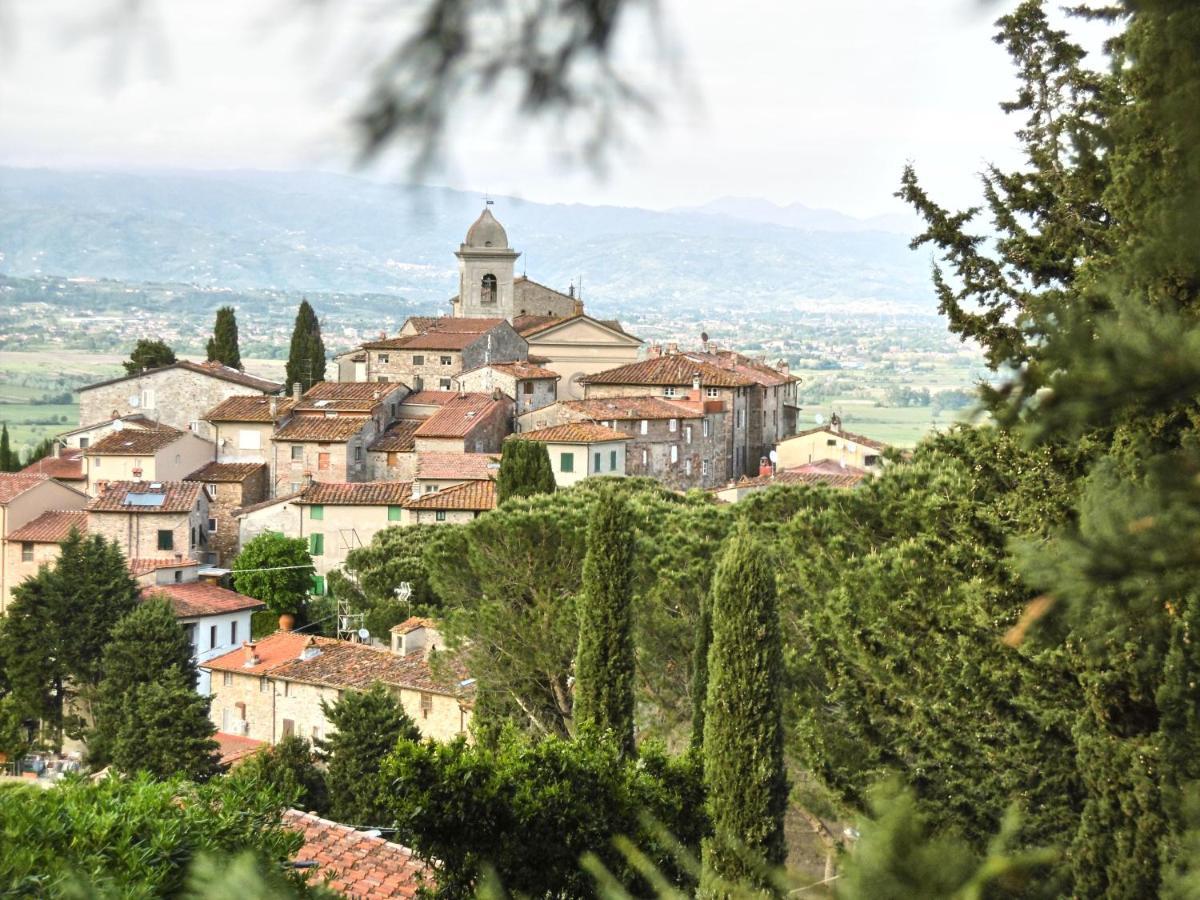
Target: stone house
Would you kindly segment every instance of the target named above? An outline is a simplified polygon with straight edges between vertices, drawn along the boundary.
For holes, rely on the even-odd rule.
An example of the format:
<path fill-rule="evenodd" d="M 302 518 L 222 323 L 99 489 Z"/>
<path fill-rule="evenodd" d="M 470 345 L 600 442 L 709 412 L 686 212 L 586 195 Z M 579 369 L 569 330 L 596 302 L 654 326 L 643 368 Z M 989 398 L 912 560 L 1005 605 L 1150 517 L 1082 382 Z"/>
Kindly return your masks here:
<path fill-rule="evenodd" d="M 585 422 L 564 424 L 511 435 L 507 440 L 529 440 L 546 444 L 557 487 L 567 487 L 588 477 L 597 475 L 622 476 L 626 474 L 627 456 L 626 449 L 630 436 L 615 429 Z"/>
<path fill-rule="evenodd" d="M 101 439 L 114 431 L 139 429 L 156 430 L 164 426 L 153 419 L 141 414 L 133 414 L 95 422 L 58 434 L 55 439 L 56 445 L 65 449 L 84 450 Z"/>
<path fill-rule="evenodd" d="M 415 454 L 415 469 L 412 484 L 414 499 L 468 481 L 487 481 L 496 479 L 499 471 L 499 456 L 494 454 L 424 452 Z"/>
<path fill-rule="evenodd" d="M 333 705 L 346 690 L 365 691 L 378 681 L 392 692 L 425 736 L 445 741 L 467 733 L 471 717 L 472 682 L 447 658 L 444 669 L 428 652 L 420 651 L 401 655 L 364 644 L 288 632 L 277 632 L 257 642 L 246 642 L 242 649 L 210 659 L 204 666 L 211 674 L 212 720 L 221 732 L 243 736 L 273 744 L 291 734 L 313 739 L 327 738 L 333 731 L 321 708 L 322 701 Z"/>
<path fill-rule="evenodd" d="M 670 400 L 650 396 L 566 401 L 527 417 L 519 423 L 523 430 L 573 422 L 590 422 L 619 430 L 631 436 L 626 451 L 626 475 L 652 477 L 673 489 L 709 488 L 725 482 L 726 461 L 725 414 L 723 401 L 702 399 L 694 389 L 684 399 Z"/>
<path fill-rule="evenodd" d="M 588 400 L 638 396 L 657 396 L 667 400 L 682 399 L 699 390 L 701 399 L 722 402 L 724 411 L 725 471 L 717 473 L 719 481 L 758 471 L 759 458 L 750 459 L 750 447 L 761 445 L 761 437 L 751 442 L 752 423 L 749 414 L 752 401 L 751 395 L 759 389 L 757 383 L 749 377 L 669 349 L 667 355 L 653 356 L 640 362 L 587 376 L 581 379 Z"/>
<path fill-rule="evenodd" d="M 170 602 L 177 620 L 188 636 L 197 666 L 201 666 L 209 660 L 240 647 L 242 641 L 251 638 L 251 616 L 254 611 L 264 608 L 265 603 L 199 578 L 198 566 L 181 564 L 157 567 L 138 576 L 143 598 L 163 597 Z M 201 668 L 196 688 L 199 694 L 210 694 L 210 674 Z"/>
<path fill-rule="evenodd" d="M 207 525 L 209 552 L 214 555 L 213 564 L 227 568 L 239 551 L 239 530 L 234 511 L 266 500 L 270 495 L 269 468 L 264 462 L 211 462 L 189 474 L 184 480 L 203 483 L 207 494 L 209 510 Z"/>
<path fill-rule="evenodd" d="M 231 396 L 277 394 L 283 385 L 215 363 L 199 363 L 180 361 L 173 364 L 92 384 L 80 389 L 80 424 L 85 425 L 108 421 L 119 417 L 140 414 L 163 424 L 209 437 L 208 426 L 203 420 L 203 414 Z"/>
<path fill-rule="evenodd" d="M 116 542 L 128 560 L 145 559 L 169 560 L 187 558 L 198 560 L 206 559 L 209 552 L 208 530 L 209 508 L 207 493 L 199 482 L 175 481 L 120 481 L 107 483 L 105 490 L 87 504 L 88 532 Z"/>
<path fill-rule="evenodd" d="M 365 369 L 366 380 L 374 382 L 398 382 L 408 386 L 414 391 L 429 390 L 455 391 L 455 381 L 463 371 L 491 363 L 524 360 L 528 354 L 527 342 L 503 318 L 457 319 L 446 317 L 433 320 L 420 332 L 364 343 L 361 350 L 366 354 Z"/>
<path fill-rule="evenodd" d="M 81 530 L 79 513 L 89 500 L 83 492 L 41 475 L 28 475 L 16 473 L 0 473 L 0 614 L 4 613 L 10 601 L 12 589 L 37 571 L 38 567 L 57 558 L 57 544 L 50 541 L 48 536 L 59 535 L 64 539 L 73 524 Z"/>
<path fill-rule="evenodd" d="M 216 448 L 216 459 L 220 462 L 258 462 L 269 463 L 272 457 L 271 442 L 275 430 L 289 415 L 296 400 L 292 397 L 264 396 L 234 396 L 218 404 L 203 415 L 209 425 Z"/>
<path fill-rule="evenodd" d="M 494 453 L 499 452 L 503 438 L 511 432 L 513 401 L 496 390 L 493 394 L 459 394 L 421 424 L 414 433 L 415 452 Z"/>
<path fill-rule="evenodd" d="M 368 467 L 371 481 L 389 481 L 396 480 L 411 481 L 415 473 L 415 432 L 424 419 L 399 419 L 368 446 Z"/>
<path fill-rule="evenodd" d="M 390 423 L 400 417 L 401 405 L 411 392 L 404 384 L 389 385 L 356 383 L 318 382 L 302 395 L 298 394 L 300 385 L 294 385 L 292 398 L 294 403 L 290 411 L 296 415 L 316 415 L 332 413 L 348 415 L 366 415 L 372 418 L 378 433 L 384 432 Z"/>
<path fill-rule="evenodd" d="M 464 524 L 495 508 L 497 504 L 495 482 L 490 480 L 471 480 L 438 491 L 411 498 L 404 503 L 408 525 L 431 524 Z"/>
<path fill-rule="evenodd" d="M 838 416 L 833 415 L 829 424 L 806 430 L 780 442 L 777 447 L 777 469 L 793 468 L 807 464 L 828 461 L 844 466 L 860 468 L 875 472 L 879 471 L 884 463 L 884 454 L 889 445 L 863 435 L 845 431 Z"/>
<path fill-rule="evenodd" d="M 516 319 L 514 327 L 527 340 L 529 359 L 561 376 L 556 395 L 561 399 L 578 399 L 586 396 L 582 381 L 587 376 L 636 362 L 643 341 L 625 332 L 618 322 L 601 320 L 580 313 L 566 318 L 552 318 L 541 316 L 526 316 Z"/>
<path fill-rule="evenodd" d="M 514 414 L 518 417 L 530 412 L 550 406 L 557 401 L 557 384 L 560 377 L 555 371 L 527 362 L 491 363 L 463 373 L 458 379 L 458 386 L 462 391 L 490 394 L 497 389 L 515 402 Z"/>
<path fill-rule="evenodd" d="M 138 428 L 113 431 L 83 450 L 83 464 L 87 493 L 94 497 L 102 493 L 104 485 L 111 482 L 134 481 L 178 481 L 215 457 L 215 443 L 190 432 L 160 427 L 154 430 Z"/>

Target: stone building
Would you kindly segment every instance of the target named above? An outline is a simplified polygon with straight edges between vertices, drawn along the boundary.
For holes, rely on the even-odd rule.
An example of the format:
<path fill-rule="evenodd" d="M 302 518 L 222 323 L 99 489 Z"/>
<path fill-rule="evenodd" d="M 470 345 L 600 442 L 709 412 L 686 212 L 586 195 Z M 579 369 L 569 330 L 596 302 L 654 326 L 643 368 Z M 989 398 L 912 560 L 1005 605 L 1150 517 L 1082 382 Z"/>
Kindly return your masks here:
<path fill-rule="evenodd" d="M 181 430 L 190 430 L 201 436 L 209 436 L 207 423 L 203 422 L 203 414 L 231 396 L 276 394 L 282 389 L 282 385 L 215 363 L 198 363 L 180 361 L 170 365 L 85 386 L 79 390 L 81 426 L 138 414 Z"/>
<path fill-rule="evenodd" d="M 511 435 L 507 440 L 529 440 L 546 444 L 557 487 L 567 487 L 592 475 L 622 476 L 626 474 L 627 446 L 630 436 L 616 429 L 588 423 L 569 423 Z"/>
<path fill-rule="evenodd" d="M 254 462 L 269 463 L 273 457 L 271 443 L 275 429 L 288 418 L 296 401 L 293 397 L 271 396 L 240 396 L 227 399 L 205 413 L 204 418 L 209 424 L 219 462 Z"/>
<path fill-rule="evenodd" d="M 368 467 L 371 481 L 411 481 L 415 473 L 415 433 L 424 420 L 402 418 L 393 423 L 387 430 L 368 446 Z"/>
<path fill-rule="evenodd" d="M 467 733 L 470 724 L 472 684 L 463 672 L 449 678 L 435 673 L 430 652 L 418 651 L 402 655 L 367 645 L 291 632 L 277 632 L 257 642 L 246 642 L 242 649 L 209 660 L 204 666 L 211 674 L 212 703 L 210 716 L 219 731 L 272 743 L 294 734 L 311 740 L 327 738 L 333 731 L 322 709 L 322 701 L 332 705 L 348 690 L 366 691 L 375 683 L 382 683 L 399 701 L 425 737 L 448 741 Z"/>
<path fill-rule="evenodd" d="M 561 376 L 557 392 L 560 399 L 578 399 L 584 397 L 583 379 L 589 375 L 636 362 L 643 340 L 626 333 L 618 322 L 598 320 L 581 313 L 565 318 L 553 318 L 542 316 L 523 316 L 516 320 L 515 327 L 528 342 L 530 359 Z"/>
<path fill-rule="evenodd" d="M 4 614 L 11 599 L 12 589 L 38 570 L 41 564 L 53 562 L 58 556 L 58 543 L 68 535 L 72 527 L 86 532 L 86 516 L 81 511 L 89 499 L 84 493 L 45 477 L 3 473 L 0 477 L 0 614 Z"/>
<path fill-rule="evenodd" d="M 497 503 L 495 485 L 492 480 L 471 480 L 405 501 L 408 525 L 427 524 L 464 524 L 495 508 Z"/>
<path fill-rule="evenodd" d="M 422 331 L 364 343 L 361 348 L 365 356 L 365 369 L 355 369 L 355 375 L 364 374 L 364 381 L 401 383 L 415 390 L 457 390 L 456 379 L 464 371 L 495 362 L 522 361 L 528 356 L 528 344 L 504 318 L 457 319 L 445 317 L 437 319 L 417 319 L 424 324 Z M 405 325 L 410 329 L 414 320 L 410 319 Z"/>
<path fill-rule="evenodd" d="M 522 362 L 492 363 L 464 372 L 457 380 L 461 391 L 490 394 L 498 389 L 515 403 L 514 415 L 519 416 L 557 403 L 557 384 L 561 376 L 556 372 L 527 361 Z"/>
<path fill-rule="evenodd" d="M 239 551 L 239 530 L 234 511 L 269 499 L 271 486 L 268 466 L 262 462 L 212 462 L 188 475 L 184 480 L 203 483 L 207 492 L 209 509 L 207 526 L 209 550 L 216 557 L 211 561 L 219 567 L 229 567 Z"/>
<path fill-rule="evenodd" d="M 152 430 L 139 428 L 121 429 L 111 432 L 81 452 L 87 493 L 98 497 L 106 483 L 126 481 L 177 481 L 214 458 L 217 445 L 190 432 L 167 427 L 159 427 Z"/>
<path fill-rule="evenodd" d="M 780 442 L 777 448 L 777 465 L 778 469 L 793 468 L 807 464 L 828 461 L 844 466 L 861 468 L 870 471 L 879 471 L 884 463 L 884 454 L 889 445 L 863 435 L 846 431 L 842 428 L 840 418 L 834 414 L 829 424 L 806 430 Z"/>
<path fill-rule="evenodd" d="M 467 481 L 488 481 L 497 478 L 499 470 L 499 454 L 458 453 L 426 452 L 415 454 L 415 469 L 413 477 L 413 497 L 419 497 L 445 489 Z"/>
<path fill-rule="evenodd" d="M 514 402 L 497 390 L 491 394 L 465 393 L 455 396 L 433 415 L 423 421 L 414 433 L 415 452 L 492 453 L 499 452 L 502 441 L 512 428 Z"/>
<path fill-rule="evenodd" d="M 55 439 L 56 445 L 65 449 L 84 450 L 114 431 L 142 429 L 154 430 L 173 427 L 162 424 L 142 414 L 133 414 L 88 424 L 59 434 Z"/>
<path fill-rule="evenodd" d="M 572 422 L 588 422 L 620 430 L 631 437 L 626 449 L 625 475 L 652 477 L 673 489 L 707 488 L 725 483 L 727 471 L 724 406 L 722 401 L 701 399 L 699 390 L 691 390 L 685 399 L 667 400 L 659 397 L 639 396 L 567 401 L 525 417 L 519 423 L 523 431 Z"/>
<path fill-rule="evenodd" d="M 200 483 L 183 481 L 121 481 L 108 483 L 102 492 L 87 504 L 88 532 L 116 542 L 128 560 L 206 559 L 209 551 L 208 531 L 209 517 L 207 494 Z"/>

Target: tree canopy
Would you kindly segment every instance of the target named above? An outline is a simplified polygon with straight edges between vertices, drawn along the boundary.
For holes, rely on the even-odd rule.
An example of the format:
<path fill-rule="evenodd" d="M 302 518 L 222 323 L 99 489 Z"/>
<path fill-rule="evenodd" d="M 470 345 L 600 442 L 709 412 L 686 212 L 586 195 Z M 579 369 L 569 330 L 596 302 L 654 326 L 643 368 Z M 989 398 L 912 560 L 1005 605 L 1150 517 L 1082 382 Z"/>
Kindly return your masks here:
<path fill-rule="evenodd" d="M 172 364 L 177 361 L 174 351 L 163 340 L 153 339 L 139 339 L 131 352 L 129 360 L 122 362 L 127 374 L 131 375 Z"/>
<path fill-rule="evenodd" d="M 320 323 L 312 306 L 304 299 L 298 309 L 291 338 L 285 373 L 288 389 L 297 384 L 301 385 L 302 391 L 307 391 L 313 384 L 324 380 L 327 362 L 325 349 L 321 334 Z"/>
<path fill-rule="evenodd" d="M 503 503 L 511 497 L 522 497 L 554 492 L 556 484 L 545 444 L 537 441 L 509 440 L 504 442 L 496 486 L 498 503 Z"/>
<path fill-rule="evenodd" d="M 313 585 L 313 566 L 307 543 L 301 538 L 289 538 L 275 532 L 266 532 L 245 543 L 232 565 L 234 585 L 238 592 L 262 601 L 276 614 L 294 614 L 303 609 Z"/>

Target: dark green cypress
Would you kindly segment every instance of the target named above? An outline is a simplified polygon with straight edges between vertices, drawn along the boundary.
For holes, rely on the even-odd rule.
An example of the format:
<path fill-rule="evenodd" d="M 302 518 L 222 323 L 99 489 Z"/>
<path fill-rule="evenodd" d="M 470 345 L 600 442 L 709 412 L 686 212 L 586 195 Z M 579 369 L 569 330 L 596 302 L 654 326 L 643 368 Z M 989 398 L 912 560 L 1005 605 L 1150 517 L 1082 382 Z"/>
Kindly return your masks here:
<path fill-rule="evenodd" d="M 0 471 L 7 472 L 16 471 L 17 467 L 15 464 L 15 455 L 11 449 L 9 435 L 6 423 L 0 424 Z"/>
<path fill-rule="evenodd" d="M 703 596 L 701 601 L 693 651 L 693 666 L 691 686 L 692 704 L 692 722 L 691 749 L 698 752 L 703 749 L 703 742 L 708 680 L 708 655 L 712 640 L 712 599 L 708 596 Z"/>
<path fill-rule="evenodd" d="M 124 695 L 112 744 L 112 760 L 114 768 L 125 774 L 147 772 L 159 780 L 181 775 L 193 781 L 202 781 L 218 773 L 218 743 L 212 738 L 215 728 L 209 717 L 211 698 L 199 695 L 184 673 L 174 667 L 160 674 L 157 681 L 140 685 Z"/>
<path fill-rule="evenodd" d="M 782 693 L 782 650 L 775 581 L 764 544 L 753 536 L 749 525 L 743 521 L 728 540 L 715 572 L 712 593 L 712 641 L 708 658 L 707 702 L 704 723 L 704 763 L 712 836 L 703 841 L 701 894 L 708 897 L 727 896 L 736 884 L 740 892 L 755 886 L 768 893 L 767 868 L 781 866 L 785 860 L 784 824 L 788 787 L 783 754 Z"/>
<path fill-rule="evenodd" d="M 574 719 L 578 731 L 611 736 L 626 756 L 634 753 L 634 681 L 635 659 L 633 640 L 632 581 L 634 536 L 632 515 L 627 503 L 612 490 L 605 490 L 593 506 L 587 534 L 587 549 L 582 572 L 582 590 L 579 608 L 579 642 L 575 668 Z"/>
<path fill-rule="evenodd" d="M 286 367 L 286 380 L 289 388 L 298 383 L 305 392 L 315 383 L 324 380 L 326 364 L 325 349 L 321 335 L 319 321 L 311 305 L 304 299 L 301 303 L 297 313 L 289 350 L 289 355 Z"/>
<path fill-rule="evenodd" d="M 213 335 L 207 343 L 207 359 L 211 362 L 219 362 L 228 367 L 242 370 L 242 365 L 240 356 L 238 328 L 235 309 L 231 306 L 225 306 L 217 309 Z"/>
<path fill-rule="evenodd" d="M 556 485 L 546 445 L 540 442 L 514 439 L 504 442 L 497 482 L 497 494 L 500 504 L 511 497 L 526 496 L 542 493 L 554 493 Z"/>

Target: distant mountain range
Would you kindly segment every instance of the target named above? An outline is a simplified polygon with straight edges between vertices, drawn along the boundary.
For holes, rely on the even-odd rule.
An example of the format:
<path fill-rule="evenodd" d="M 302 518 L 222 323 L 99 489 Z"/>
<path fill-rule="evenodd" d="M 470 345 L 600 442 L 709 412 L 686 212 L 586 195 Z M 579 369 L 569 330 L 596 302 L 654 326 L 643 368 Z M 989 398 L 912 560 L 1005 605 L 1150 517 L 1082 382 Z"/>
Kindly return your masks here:
<path fill-rule="evenodd" d="M 480 209 L 479 194 L 443 188 L 398 188 L 359 178 L 317 172 L 87 172 L 0 168 L 0 273 L 17 276 L 36 275 L 85 276 L 135 282 L 170 282 L 237 289 L 393 294 L 431 310 L 442 310 L 457 287 L 455 250 Z M 933 311 L 926 254 L 911 252 L 894 216 L 862 221 L 836 212 L 729 197 L 697 208 L 658 212 L 635 208 L 535 203 L 498 196 L 494 208 L 530 277 L 560 289 L 579 280 L 590 310 L 615 316 L 627 311 L 721 315 L 803 309 Z"/>

